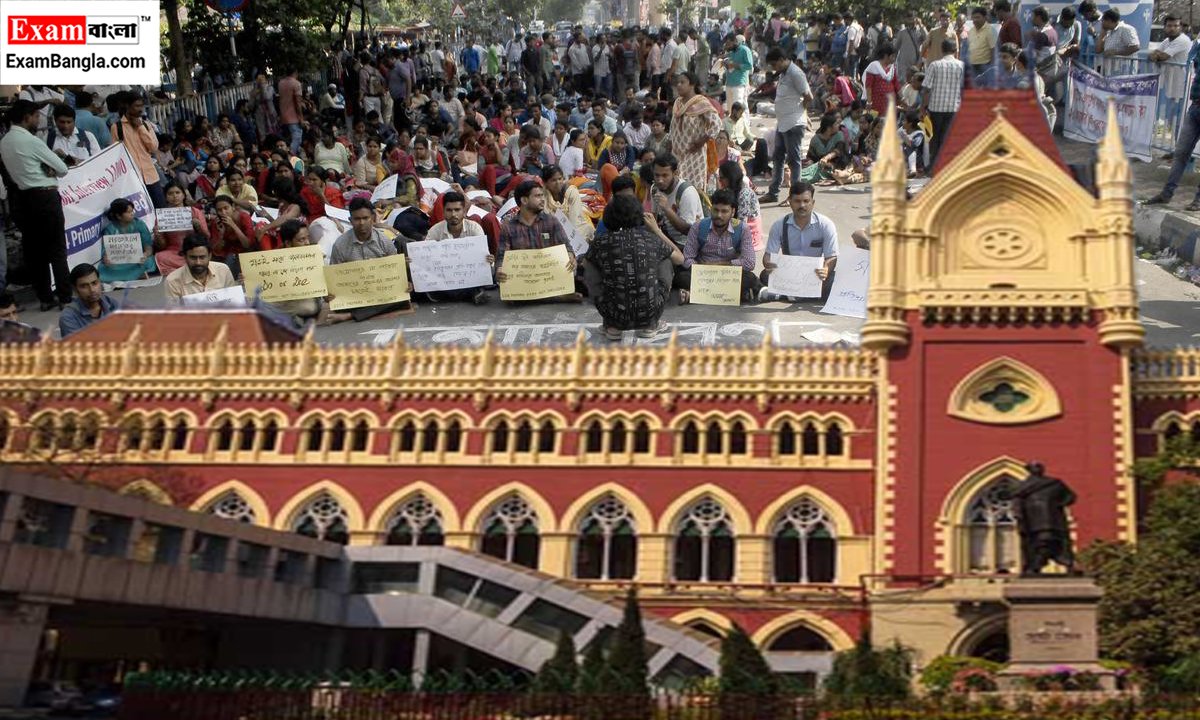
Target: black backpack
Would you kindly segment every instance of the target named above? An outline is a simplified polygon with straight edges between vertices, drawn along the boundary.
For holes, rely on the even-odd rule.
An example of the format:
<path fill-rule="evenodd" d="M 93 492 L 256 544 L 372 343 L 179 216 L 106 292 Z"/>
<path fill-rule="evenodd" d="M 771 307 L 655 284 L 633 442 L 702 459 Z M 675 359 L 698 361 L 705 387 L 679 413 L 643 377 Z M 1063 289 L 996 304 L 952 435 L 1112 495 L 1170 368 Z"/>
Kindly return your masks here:
<path fill-rule="evenodd" d="M 90 155 L 94 155 L 96 151 L 87 132 L 78 128 L 77 129 L 87 148 Z M 58 136 L 55 125 L 51 125 L 48 129 L 47 138 L 47 147 L 53 150 L 54 143 Z"/>

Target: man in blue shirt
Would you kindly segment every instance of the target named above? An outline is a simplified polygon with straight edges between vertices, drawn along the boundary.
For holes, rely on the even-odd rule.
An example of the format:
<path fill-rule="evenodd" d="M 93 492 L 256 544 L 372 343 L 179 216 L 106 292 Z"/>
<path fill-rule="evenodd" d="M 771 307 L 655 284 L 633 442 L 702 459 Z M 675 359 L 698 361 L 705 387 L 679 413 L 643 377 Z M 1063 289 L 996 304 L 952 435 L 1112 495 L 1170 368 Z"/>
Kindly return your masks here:
<path fill-rule="evenodd" d="M 587 95 L 583 95 L 578 99 L 576 109 L 571 112 L 569 116 L 569 124 L 571 128 L 582 130 L 586 130 L 587 123 L 594 117 L 591 108 L 591 97 Z"/>
<path fill-rule="evenodd" d="M 749 83 L 749 77 L 753 67 L 753 56 L 750 50 L 746 45 L 743 37 L 730 34 L 726 37 L 725 44 L 727 55 L 724 65 L 726 69 L 726 88 L 725 107 L 727 114 L 735 102 L 740 102 L 744 107 L 748 107 Z"/>
<path fill-rule="evenodd" d="M 763 259 L 764 269 L 760 276 L 763 287 L 761 300 L 773 299 L 766 289 L 771 271 L 777 267 L 771 256 L 784 255 L 824 258 L 824 265 L 815 271 L 823 282 L 821 300 L 826 299 L 831 289 L 838 252 L 838 239 L 835 225 L 828 217 L 814 212 L 815 202 L 815 187 L 810 183 L 796 180 L 789 189 L 788 202 L 792 212 L 774 223 L 770 229 Z"/>
<path fill-rule="evenodd" d="M 473 39 L 468 39 L 466 44 L 461 54 L 462 65 L 468 74 L 478 74 L 481 63 L 480 55 L 475 46 Z"/>
<path fill-rule="evenodd" d="M 107 110 L 101 106 L 96 106 L 96 96 L 90 93 L 82 91 L 76 94 L 76 113 L 75 124 L 80 130 L 93 133 L 101 148 L 105 148 L 112 144 L 111 134 L 106 120 L 107 116 Z"/>
<path fill-rule="evenodd" d="M 70 281 L 76 295 L 75 299 L 64 308 L 59 320 L 60 335 L 64 339 L 118 310 L 120 306 L 113 300 L 103 295 L 101 282 L 96 267 L 87 263 L 81 263 L 73 268 L 70 273 Z"/>

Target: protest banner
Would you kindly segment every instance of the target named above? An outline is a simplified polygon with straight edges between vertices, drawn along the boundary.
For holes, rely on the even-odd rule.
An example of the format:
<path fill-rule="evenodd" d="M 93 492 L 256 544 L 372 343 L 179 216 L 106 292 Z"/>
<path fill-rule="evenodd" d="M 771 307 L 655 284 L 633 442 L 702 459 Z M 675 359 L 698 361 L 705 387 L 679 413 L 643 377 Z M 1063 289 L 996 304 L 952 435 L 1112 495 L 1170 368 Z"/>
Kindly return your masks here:
<path fill-rule="evenodd" d="M 870 252 L 848 243 L 839 246 L 839 253 L 830 296 L 820 312 L 858 318 L 866 318 L 866 313 L 870 271 Z"/>
<path fill-rule="evenodd" d="M 488 286 L 492 284 L 491 267 L 487 261 L 488 245 L 486 235 L 430 241 L 411 242 L 406 245 L 406 252 L 411 262 L 412 281 L 414 289 L 419 292 L 432 292 Z"/>
<path fill-rule="evenodd" d="M 740 306 L 741 292 L 742 267 L 729 265 L 708 265 L 694 264 L 691 269 L 690 302 L 694 304 L 732 306 Z"/>
<path fill-rule="evenodd" d="M 573 273 L 566 267 L 570 257 L 566 245 L 557 245 L 548 248 L 524 250 L 510 250 L 504 254 L 505 281 L 500 283 L 501 300 L 508 301 L 538 300 L 569 294 L 575 291 Z"/>
<path fill-rule="evenodd" d="M 325 272 L 330 294 L 334 296 L 329 309 L 337 311 L 371 306 L 386 305 L 409 300 L 407 263 L 404 255 L 394 255 L 386 257 L 357 261 L 327 266 Z"/>
<path fill-rule="evenodd" d="M 324 255 L 318 246 L 309 246 L 240 254 L 240 259 L 246 294 L 253 297 L 261 288 L 261 298 L 269 303 L 323 297 L 328 294 L 324 272 Z"/>
<path fill-rule="evenodd" d="M 377 185 L 371 196 L 372 203 L 376 203 L 384 200 L 391 200 L 395 198 L 397 193 L 399 176 L 394 174 L 385 179 L 383 182 Z"/>
<path fill-rule="evenodd" d="M 243 287 L 235 285 L 230 287 L 182 296 L 181 301 L 182 305 L 190 307 L 207 306 L 242 307 L 247 304 Z"/>
<path fill-rule="evenodd" d="M 772 260 L 777 266 L 768 277 L 768 288 L 773 293 L 789 297 L 808 298 L 820 297 L 823 282 L 815 271 L 824 265 L 824 258 L 777 254 L 772 256 Z"/>
<path fill-rule="evenodd" d="M 585 255 L 590 247 L 587 240 L 578 229 L 567 217 L 563 210 L 559 209 L 554 213 L 554 217 L 560 222 L 566 234 L 572 249 L 577 257 Z"/>
<path fill-rule="evenodd" d="M 1105 133 L 1107 124 L 1107 107 L 1110 100 L 1115 102 L 1125 153 L 1149 163 L 1152 159 L 1151 144 L 1157 112 L 1159 75 L 1133 75 L 1106 77 L 1072 61 L 1069 73 L 1069 88 L 1063 127 L 1064 136 L 1075 141 L 1098 143 Z"/>
<path fill-rule="evenodd" d="M 139 264 L 143 262 L 145 252 L 142 246 L 141 237 L 139 233 L 128 233 L 103 236 L 103 257 L 109 264 L 114 265 Z"/>
<path fill-rule="evenodd" d="M 156 210 L 157 228 L 160 232 L 193 231 L 192 221 L 193 219 L 191 207 L 180 207 L 178 208 L 160 208 Z"/>
<path fill-rule="evenodd" d="M 136 217 L 141 218 L 152 231 L 156 225 L 156 217 L 149 195 L 132 159 L 124 145 L 117 143 L 101 151 L 90 159 L 69 169 L 66 176 L 58 180 L 58 188 L 64 214 L 69 268 L 84 263 L 96 264 L 100 262 L 101 252 L 100 235 L 107 222 L 105 215 L 112 201 L 123 197 L 134 204 Z"/>

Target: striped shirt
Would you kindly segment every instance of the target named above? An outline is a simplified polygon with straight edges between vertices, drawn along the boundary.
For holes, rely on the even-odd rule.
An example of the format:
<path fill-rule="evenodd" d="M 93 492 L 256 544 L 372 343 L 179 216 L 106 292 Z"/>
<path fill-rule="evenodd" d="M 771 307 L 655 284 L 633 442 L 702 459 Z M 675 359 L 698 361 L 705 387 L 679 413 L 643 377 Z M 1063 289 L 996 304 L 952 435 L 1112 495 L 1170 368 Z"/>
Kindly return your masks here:
<path fill-rule="evenodd" d="M 496 255 L 496 267 L 503 267 L 503 259 L 505 251 L 512 250 L 543 249 L 557 245 L 566 245 L 569 255 L 574 256 L 566 234 L 558 220 L 553 216 L 544 212 L 539 214 L 531 224 L 527 225 L 521 219 L 520 211 L 502 222 Z"/>
<path fill-rule="evenodd" d="M 957 112 L 960 106 L 964 71 L 964 64 L 951 54 L 928 64 L 926 69 L 925 86 L 929 91 L 928 112 L 949 113 Z"/>

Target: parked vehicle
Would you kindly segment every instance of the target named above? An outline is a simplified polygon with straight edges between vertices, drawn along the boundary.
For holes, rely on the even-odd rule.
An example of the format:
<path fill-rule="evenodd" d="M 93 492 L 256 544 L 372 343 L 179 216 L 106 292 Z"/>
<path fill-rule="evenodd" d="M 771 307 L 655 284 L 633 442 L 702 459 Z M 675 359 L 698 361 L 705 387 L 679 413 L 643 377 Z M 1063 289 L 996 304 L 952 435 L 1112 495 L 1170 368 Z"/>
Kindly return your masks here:
<path fill-rule="evenodd" d="M 26 698 L 26 705 L 39 708 L 48 708 L 55 712 L 69 714 L 83 714 L 89 712 L 92 708 L 80 689 L 72 683 L 61 681 L 38 682 L 31 683 Z"/>

